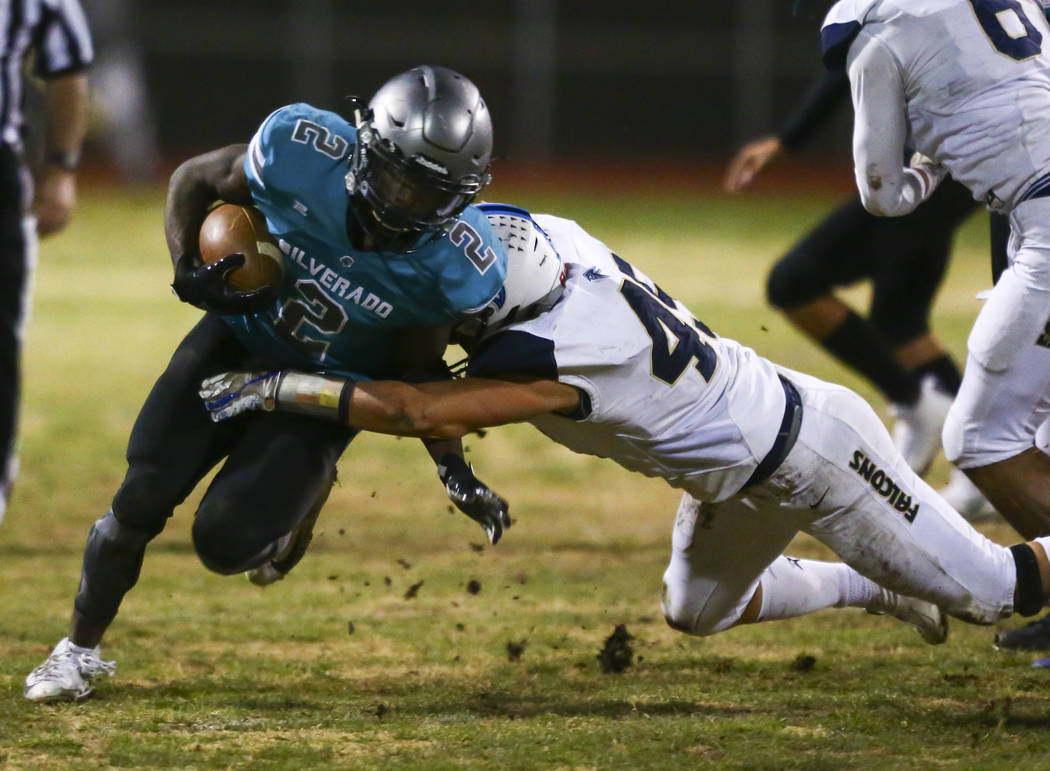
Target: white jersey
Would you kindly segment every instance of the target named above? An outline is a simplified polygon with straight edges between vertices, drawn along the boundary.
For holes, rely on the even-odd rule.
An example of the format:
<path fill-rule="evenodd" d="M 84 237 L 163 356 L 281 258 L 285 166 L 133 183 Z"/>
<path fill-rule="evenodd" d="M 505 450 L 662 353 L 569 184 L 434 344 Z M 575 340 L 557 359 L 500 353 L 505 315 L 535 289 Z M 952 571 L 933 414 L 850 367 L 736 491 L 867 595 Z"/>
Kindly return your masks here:
<path fill-rule="evenodd" d="M 930 194 L 944 168 L 993 210 L 1009 210 L 1050 183 L 1050 32 L 1041 3 L 1034 0 L 840 0 L 830 11 L 821 30 L 828 66 L 847 65 L 856 111 L 854 150 L 857 182 L 866 206 L 876 214 L 893 215 L 907 213 Z M 904 147 L 919 151 L 943 169 L 911 171 L 902 167 Z"/>
<path fill-rule="evenodd" d="M 572 418 L 546 414 L 530 421 L 552 439 L 578 452 L 610 458 L 628 469 L 664 479 L 703 501 L 722 501 L 739 491 L 774 444 L 787 404 L 775 366 L 738 342 L 715 336 L 682 305 L 573 222 L 546 215 L 533 215 L 569 269 L 565 292 L 552 309 L 532 319 L 519 322 L 486 339 L 471 357 L 470 376 L 533 375 L 570 384 L 585 393 L 580 413 Z"/>

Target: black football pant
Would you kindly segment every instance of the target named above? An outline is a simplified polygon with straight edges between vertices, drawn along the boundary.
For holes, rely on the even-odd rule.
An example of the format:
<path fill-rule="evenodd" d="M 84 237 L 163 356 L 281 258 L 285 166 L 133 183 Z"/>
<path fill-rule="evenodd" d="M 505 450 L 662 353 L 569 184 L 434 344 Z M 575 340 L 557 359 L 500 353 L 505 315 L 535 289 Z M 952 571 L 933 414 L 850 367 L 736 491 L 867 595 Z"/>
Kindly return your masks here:
<path fill-rule="evenodd" d="M 16 436 L 21 370 L 20 362 L 22 325 L 27 302 L 27 281 L 30 252 L 34 247 L 24 230 L 25 204 L 27 185 L 20 157 L 12 147 L 0 141 L 0 496 L 5 496 L 11 481 L 8 477 Z"/>
<path fill-rule="evenodd" d="M 80 590 L 75 601 L 75 609 L 89 620 L 104 622 L 115 616 L 124 593 L 136 583 L 147 541 L 160 533 L 173 511 L 215 465 L 226 459 L 206 491 L 196 513 L 192 530 L 194 546 L 202 562 L 212 570 L 227 575 L 256 567 L 270 556 L 270 544 L 293 528 L 329 490 L 335 476 L 336 463 L 355 433 L 353 429 L 315 418 L 295 414 L 252 412 L 218 423 L 212 422 L 197 393 L 202 378 L 233 369 L 259 369 L 265 364 L 248 353 L 219 318 L 207 313 L 184 339 L 150 393 L 132 429 L 127 452 L 128 472 L 112 503 L 112 515 L 99 520 L 88 539 Z"/>
<path fill-rule="evenodd" d="M 865 211 L 859 199 L 854 199 L 836 209 L 790 250 L 772 269 L 767 282 L 769 303 L 783 310 L 797 308 L 837 288 L 851 285 L 865 279 L 871 279 L 873 284 L 869 321 L 892 346 L 900 345 L 929 332 L 929 315 L 932 303 L 947 266 L 954 232 L 979 206 L 967 189 L 949 177 L 939 186 L 931 197 L 910 214 L 900 217 L 877 217 Z"/>

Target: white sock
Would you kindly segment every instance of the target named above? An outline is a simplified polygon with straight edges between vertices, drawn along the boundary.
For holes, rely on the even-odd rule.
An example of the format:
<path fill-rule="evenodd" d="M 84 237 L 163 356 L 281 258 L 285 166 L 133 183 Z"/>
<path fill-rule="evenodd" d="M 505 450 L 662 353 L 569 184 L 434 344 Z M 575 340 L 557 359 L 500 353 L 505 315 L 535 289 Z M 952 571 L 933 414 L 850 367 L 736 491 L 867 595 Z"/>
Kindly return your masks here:
<path fill-rule="evenodd" d="M 865 607 L 879 594 L 879 586 L 844 563 L 797 559 L 781 555 L 761 575 L 762 602 L 758 621 L 765 621 L 795 617 L 830 607 Z"/>

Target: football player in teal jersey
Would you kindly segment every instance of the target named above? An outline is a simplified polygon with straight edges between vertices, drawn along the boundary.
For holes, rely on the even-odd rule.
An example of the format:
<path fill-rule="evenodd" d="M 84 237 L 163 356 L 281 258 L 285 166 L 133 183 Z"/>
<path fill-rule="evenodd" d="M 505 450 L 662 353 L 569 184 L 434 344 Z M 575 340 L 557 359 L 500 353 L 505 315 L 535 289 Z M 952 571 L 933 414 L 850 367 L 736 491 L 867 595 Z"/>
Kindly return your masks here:
<path fill-rule="evenodd" d="M 207 311 L 178 348 L 141 409 L 128 443 L 128 472 L 107 513 L 94 524 L 87 541 L 70 633 L 26 680 L 25 697 L 34 700 L 78 698 L 90 691 L 89 678 L 113 667 L 100 659 L 98 647 L 126 592 L 136 583 L 147 543 L 161 531 L 174 510 L 212 468 L 222 463 L 195 513 L 192 541 L 207 568 L 226 575 L 244 571 L 262 586 L 282 578 L 302 558 L 336 475 L 336 463 L 357 430 L 304 415 L 248 415 L 243 419 L 214 424 L 195 395 L 201 378 L 225 371 L 259 366 L 295 368 L 367 379 L 397 376 L 418 380 L 449 377 L 442 358 L 451 326 L 498 299 L 506 270 L 506 252 L 484 216 L 469 205 L 490 179 L 492 123 L 477 87 L 462 75 L 441 67 L 422 66 L 387 81 L 353 120 L 300 103 L 271 113 L 248 145 L 233 145 L 188 160 L 171 177 L 165 216 L 165 232 L 176 275 L 172 287 L 180 299 Z M 235 291 L 224 279 L 246 259 L 239 253 L 203 265 L 198 248 L 199 227 L 214 201 L 257 205 L 282 250 L 285 272 L 279 287 Z M 507 503 L 474 476 L 456 440 L 427 442 L 451 501 L 482 525 L 493 543 L 510 523 Z"/>

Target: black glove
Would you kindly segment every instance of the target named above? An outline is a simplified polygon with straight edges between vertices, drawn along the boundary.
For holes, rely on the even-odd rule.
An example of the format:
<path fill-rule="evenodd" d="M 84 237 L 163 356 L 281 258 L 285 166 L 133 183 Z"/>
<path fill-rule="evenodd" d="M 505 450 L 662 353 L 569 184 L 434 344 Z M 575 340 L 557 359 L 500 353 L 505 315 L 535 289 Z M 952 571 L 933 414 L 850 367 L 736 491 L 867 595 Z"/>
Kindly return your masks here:
<path fill-rule="evenodd" d="M 277 296 L 276 291 L 272 286 L 249 291 L 236 290 L 227 284 L 226 278 L 229 273 L 244 265 L 246 257 L 240 253 L 232 253 L 213 263 L 196 266 L 193 257 L 184 254 L 177 263 L 172 288 L 179 299 L 206 311 L 219 314 L 245 314 L 264 310 L 274 303 Z"/>
<path fill-rule="evenodd" d="M 497 543 L 501 537 L 504 529 L 512 526 L 508 502 L 475 477 L 470 466 L 458 455 L 450 453 L 443 456 L 438 463 L 439 477 L 444 484 L 449 498 L 459 510 L 480 524 L 492 544 Z"/>

